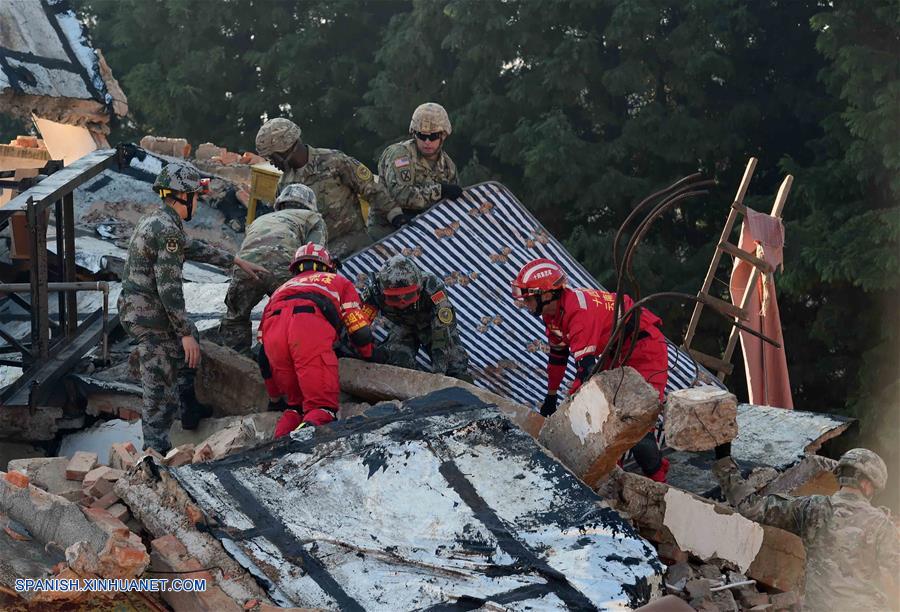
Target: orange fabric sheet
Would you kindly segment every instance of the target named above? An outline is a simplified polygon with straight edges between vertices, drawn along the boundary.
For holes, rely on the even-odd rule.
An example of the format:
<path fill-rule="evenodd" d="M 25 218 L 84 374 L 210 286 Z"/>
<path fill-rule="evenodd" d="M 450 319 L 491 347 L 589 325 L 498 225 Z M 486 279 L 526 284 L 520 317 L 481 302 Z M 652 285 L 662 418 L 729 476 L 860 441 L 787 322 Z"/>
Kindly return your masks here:
<path fill-rule="evenodd" d="M 740 336 L 748 385 L 750 403 L 787 408 L 793 408 L 786 357 L 773 278 L 760 273 L 754 287 L 750 288 L 752 294 L 747 309 L 750 319 L 743 324 L 780 343 L 782 348 L 777 348 L 741 330 Z M 765 260 L 776 268 L 782 265 L 782 255 L 784 243 L 784 229 L 780 219 L 748 209 L 741 233 L 739 247 Z M 751 264 L 735 258 L 730 284 L 731 297 L 734 304 L 740 305 L 753 269 Z"/>

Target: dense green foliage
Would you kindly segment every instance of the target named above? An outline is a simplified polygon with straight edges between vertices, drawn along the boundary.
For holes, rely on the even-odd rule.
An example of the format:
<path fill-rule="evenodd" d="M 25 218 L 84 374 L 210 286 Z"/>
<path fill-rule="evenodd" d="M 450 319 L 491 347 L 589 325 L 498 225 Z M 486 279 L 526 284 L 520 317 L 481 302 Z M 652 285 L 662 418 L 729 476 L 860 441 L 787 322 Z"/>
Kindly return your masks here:
<path fill-rule="evenodd" d="M 643 294 L 660 290 L 697 291 L 748 156 L 761 159 L 747 201 L 765 211 L 786 171 L 796 178 L 786 210 L 788 244 L 779 297 L 797 407 L 861 416 L 864 434 L 899 430 L 898 299 L 900 220 L 900 28 L 895 0 L 840 0 L 832 8 L 818 0 L 543 0 L 417 0 L 398 2 L 371 0 L 250 0 L 210 2 L 195 0 L 77 0 L 78 9 L 92 21 L 92 34 L 130 98 L 131 124 L 118 127 L 112 138 L 133 139 L 144 133 L 187 137 L 193 144 L 209 141 L 237 150 L 251 149 L 262 116 L 292 115 L 313 145 L 340 148 L 372 164 L 385 144 L 404 136 L 410 112 L 423 100 L 436 100 L 448 107 L 455 129 L 447 147 L 468 183 L 493 178 L 508 185 L 600 280 L 611 283 L 610 237 L 638 199 L 682 176 L 699 170 L 719 183 L 709 197 L 689 203 L 661 220 L 641 248 L 637 267 Z M 668 336 L 679 341 L 691 310 L 681 304 L 659 304 Z M 726 329 L 711 320 L 701 327 L 700 348 L 720 352 Z M 870 444 L 897 462 L 896 444 L 883 436 Z M 740 395 L 741 374 L 731 381 Z"/>

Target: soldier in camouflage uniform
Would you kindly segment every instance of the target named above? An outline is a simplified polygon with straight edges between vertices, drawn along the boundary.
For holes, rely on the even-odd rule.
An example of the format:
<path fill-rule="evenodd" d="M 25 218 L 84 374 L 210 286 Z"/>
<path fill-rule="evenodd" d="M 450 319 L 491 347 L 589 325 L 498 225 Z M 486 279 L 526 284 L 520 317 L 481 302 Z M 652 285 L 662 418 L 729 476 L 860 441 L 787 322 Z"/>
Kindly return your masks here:
<path fill-rule="evenodd" d="M 415 356 L 423 346 L 432 360 L 432 371 L 472 382 L 468 370 L 468 356 L 460 340 L 457 328 L 455 311 L 447 296 L 443 282 L 436 275 L 420 270 L 411 259 L 400 254 L 389 259 L 377 274 L 371 276 L 361 295 L 365 305 L 364 311 L 370 321 L 379 311 L 392 324 L 387 339 L 375 349 L 373 360 L 410 369 L 418 369 Z"/>
<path fill-rule="evenodd" d="M 408 131 L 413 138 L 391 145 L 383 153 L 379 162 L 379 174 L 396 205 L 385 214 L 382 209 L 370 209 L 367 225 L 369 234 L 375 240 L 381 239 L 411 220 L 416 215 L 428 209 L 440 200 L 458 198 L 464 192 L 459 186 L 456 165 L 443 149 L 443 144 L 452 131 L 448 114 L 441 105 L 429 102 L 421 105 L 414 111 Z"/>
<path fill-rule="evenodd" d="M 759 498 L 742 478 L 739 469 L 730 456 L 723 457 L 714 464 L 713 470 L 727 499 L 744 515 L 753 520 L 789 531 L 801 537 L 807 552 L 804 609 L 817 612 L 831 610 L 894 610 L 898 600 L 889 595 L 897 585 L 891 583 L 900 577 L 900 546 L 897 529 L 892 523 L 887 512 L 871 505 L 870 500 L 874 493 L 884 488 L 887 481 L 887 467 L 878 455 L 866 449 L 853 449 L 841 456 L 836 469 L 840 490 L 831 496 L 816 495 L 795 497 L 777 494 Z"/>
<path fill-rule="evenodd" d="M 327 238 L 327 229 L 324 221 L 318 211 L 315 193 L 308 187 L 298 182 L 284 188 L 274 203 L 275 212 L 259 217 L 249 226 L 238 254 L 240 258 L 264 267 L 269 273 L 256 280 L 236 266 L 225 299 L 227 311 L 220 324 L 219 331 L 224 344 L 239 352 L 248 353 L 252 344 L 250 316 L 253 309 L 265 295 L 271 296 L 274 291 L 292 277 L 289 266 L 297 249 L 308 242 L 325 245 Z"/>
<path fill-rule="evenodd" d="M 193 392 L 193 371 L 200 363 L 200 352 L 197 329 L 186 314 L 182 285 L 182 266 L 185 258 L 224 267 L 236 264 L 249 274 L 256 274 L 260 268 L 200 241 L 188 239 L 183 228 L 183 220 L 190 221 L 197 195 L 204 187 L 198 171 L 187 163 L 172 163 L 164 167 L 155 180 L 153 187 L 163 201 L 161 206 L 144 216 L 137 224 L 130 240 L 118 304 L 120 321 L 127 333 L 137 341 L 143 393 L 142 425 L 145 448 L 149 447 L 163 453 L 169 450 L 168 430 L 183 401 L 196 408 Z M 196 427 L 201 415 L 182 413 L 185 428 Z"/>
<path fill-rule="evenodd" d="M 278 194 L 291 183 L 302 183 L 310 187 L 315 193 L 330 236 L 329 251 L 337 258 L 345 258 L 372 243 L 366 232 L 360 205 L 360 198 L 366 199 L 371 210 L 390 210 L 394 205 L 388 192 L 367 167 L 355 159 L 337 150 L 314 148 L 302 143 L 300 127 L 288 119 L 278 118 L 267 121 L 261 128 L 256 137 L 257 152 L 284 172 L 278 183 Z"/>

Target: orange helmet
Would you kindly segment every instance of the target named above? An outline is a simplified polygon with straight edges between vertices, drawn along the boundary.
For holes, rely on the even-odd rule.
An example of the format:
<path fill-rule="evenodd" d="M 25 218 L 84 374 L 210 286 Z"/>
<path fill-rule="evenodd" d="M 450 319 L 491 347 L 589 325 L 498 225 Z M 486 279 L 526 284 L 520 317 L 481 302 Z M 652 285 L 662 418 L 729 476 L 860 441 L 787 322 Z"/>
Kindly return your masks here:
<path fill-rule="evenodd" d="M 297 274 L 300 264 L 305 261 L 310 261 L 322 265 L 328 272 L 333 272 L 335 267 L 330 255 L 324 246 L 310 242 L 305 245 L 298 248 L 290 265 L 290 270 L 292 274 Z"/>
<path fill-rule="evenodd" d="M 528 262 L 521 268 L 512 284 L 513 298 L 520 301 L 530 295 L 535 295 L 564 288 L 566 280 L 566 274 L 559 265 L 550 259 L 540 258 Z"/>

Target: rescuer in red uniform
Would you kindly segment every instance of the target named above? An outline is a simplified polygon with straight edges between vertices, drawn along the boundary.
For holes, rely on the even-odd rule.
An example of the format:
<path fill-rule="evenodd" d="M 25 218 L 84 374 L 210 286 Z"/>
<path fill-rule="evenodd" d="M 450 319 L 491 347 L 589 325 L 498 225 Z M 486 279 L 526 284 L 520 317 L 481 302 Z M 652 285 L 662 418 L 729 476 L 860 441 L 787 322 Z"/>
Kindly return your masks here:
<path fill-rule="evenodd" d="M 335 420 L 339 404 L 338 360 L 333 348 L 344 328 L 360 356 L 367 359 L 373 354 L 373 336 L 367 320 L 360 309 L 360 299 L 354 284 L 336 272 L 329 254 L 320 244 L 308 243 L 298 249 L 290 266 L 293 277 L 274 292 L 264 311 L 260 328 L 262 346 L 259 355 L 260 367 L 271 402 L 285 401 L 288 407 L 275 427 L 275 438 L 286 435 L 303 423 L 315 426 L 323 425 Z"/>
<path fill-rule="evenodd" d="M 616 294 L 592 289 L 573 289 L 566 287 L 566 275 L 559 265 L 548 259 L 536 259 L 524 265 L 512 283 L 514 299 L 544 322 L 550 347 L 547 369 L 548 379 L 548 391 L 539 412 L 546 418 L 556 412 L 558 401 L 557 393 L 564 377 L 568 357 L 572 353 L 576 366 L 576 376 L 569 393 L 574 394 L 590 375 L 609 340 L 614 326 L 614 312 Z M 636 370 L 657 390 L 662 402 L 668 375 L 668 357 L 666 341 L 659 328 L 661 320 L 647 309 L 641 309 L 637 341 L 626 362 L 613 364 L 609 367 L 631 366 Z M 651 431 L 631 450 L 644 475 L 663 482 L 670 463 L 661 454 Z M 628 332 L 620 357 L 628 356 L 631 336 Z M 633 305 L 630 297 L 624 296 L 624 313 Z"/>

